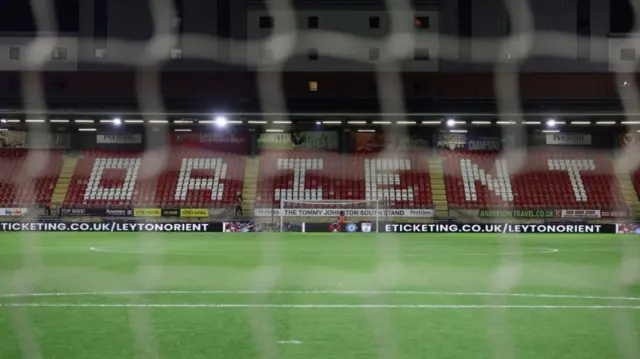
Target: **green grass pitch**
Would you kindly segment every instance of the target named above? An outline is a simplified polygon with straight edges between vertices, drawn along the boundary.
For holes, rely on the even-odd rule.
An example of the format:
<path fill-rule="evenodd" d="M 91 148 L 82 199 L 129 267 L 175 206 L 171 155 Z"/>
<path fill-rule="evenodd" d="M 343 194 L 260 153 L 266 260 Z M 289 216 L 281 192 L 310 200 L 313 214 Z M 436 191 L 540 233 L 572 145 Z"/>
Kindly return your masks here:
<path fill-rule="evenodd" d="M 189 358 L 345 359 L 354 358 L 456 359 L 505 358 L 533 359 L 546 358 L 592 359 L 637 357 L 640 333 L 640 287 L 636 287 L 640 262 L 634 251 L 640 247 L 635 236 L 599 235 L 526 235 L 516 236 L 433 234 L 231 234 L 3 233 L 0 240 L 0 358 L 96 358 Z"/>

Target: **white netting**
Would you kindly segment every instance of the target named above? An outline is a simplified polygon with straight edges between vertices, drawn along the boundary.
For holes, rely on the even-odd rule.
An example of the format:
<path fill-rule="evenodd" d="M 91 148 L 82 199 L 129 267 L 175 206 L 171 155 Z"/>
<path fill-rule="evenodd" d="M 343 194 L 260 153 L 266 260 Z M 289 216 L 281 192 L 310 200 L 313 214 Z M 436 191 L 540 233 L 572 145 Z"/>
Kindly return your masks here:
<path fill-rule="evenodd" d="M 503 161 L 512 177 L 526 168 L 528 152 L 525 147 L 525 128 L 519 88 L 519 68 L 524 61 L 535 56 L 550 56 L 573 59 L 576 42 L 590 40 L 572 34 L 536 29 L 530 4 L 524 0 L 504 1 L 514 32 L 504 39 L 471 39 L 435 33 L 418 33 L 414 27 L 414 13 L 410 1 L 394 0 L 385 1 L 390 20 L 389 33 L 384 39 L 374 39 L 321 30 L 300 30 L 296 28 L 295 10 L 290 1 L 278 0 L 266 2 L 267 12 L 273 17 L 274 33 L 265 40 L 240 41 L 197 34 L 178 35 L 174 26 L 176 12 L 171 0 L 150 0 L 149 7 L 154 26 L 153 37 L 147 41 L 108 39 L 109 45 L 120 55 L 96 59 L 102 63 L 122 63 L 138 66 L 136 81 L 140 113 L 148 124 L 145 135 L 150 138 L 166 137 L 167 126 L 152 126 L 149 121 L 167 120 L 160 89 L 159 71 L 179 42 L 188 43 L 196 50 L 187 54 L 194 58 L 255 66 L 258 70 L 258 89 L 262 111 L 284 119 L 287 114 L 281 75 L 285 62 L 293 56 L 305 54 L 308 48 L 322 48 L 323 55 L 364 62 L 370 48 L 379 48 L 379 59 L 375 64 L 381 111 L 400 121 L 405 120 L 406 112 L 402 94 L 400 61 L 414 57 L 414 49 L 423 44 L 439 44 L 429 55 L 434 59 L 457 61 L 459 47 L 478 49 L 470 61 L 494 65 L 496 93 L 499 120 L 510 124 L 502 127 L 502 136 L 510 139 L 498 161 Z M 44 86 L 39 73 L 48 63 L 59 39 L 50 1 L 30 0 L 39 33 L 26 48 L 22 57 L 22 94 L 25 114 L 35 118 L 45 116 L 47 112 Z M 37 233 L 25 233 L 22 243 L 24 266 L 13 273 L 11 282 L 2 287 L 14 293 L 29 293 L 34 291 L 43 267 L 40 238 Z M 394 289 L 404 268 L 398 254 L 399 238 L 389 234 L 376 236 L 379 263 L 374 280 L 376 290 Z M 492 296 L 489 329 L 497 358 L 513 358 L 515 345 L 506 322 L 506 297 Z M 149 307 L 131 308 L 131 324 L 136 350 L 149 358 L 163 357 L 156 341 Z M 633 75 L 637 62 L 612 62 L 627 120 L 633 121 L 640 112 L 640 93 Z M 258 351 L 263 357 L 274 358 L 282 357 L 272 330 L 275 325 L 267 310 L 251 308 L 251 330 Z M 12 308 L 13 326 L 19 338 L 23 358 L 47 357 L 40 349 L 31 318 L 26 308 Z M 523 273 L 523 260 L 521 255 L 503 255 L 503 261 L 496 267 L 490 287 L 494 293 L 510 293 L 518 283 Z M 398 350 L 392 331 L 391 318 L 384 309 L 368 316 L 380 358 L 395 358 Z M 127 280 L 128 286 L 136 290 L 154 290 L 162 274 L 163 256 L 145 255 L 138 271 Z M 613 312 L 620 354 L 626 358 L 638 358 L 640 354 L 630 313 L 621 310 Z M 264 256 L 255 274 L 253 289 L 267 293 L 277 287 L 283 266 L 277 256 Z M 629 240 L 620 265 L 619 296 L 625 296 L 625 285 L 634 281 L 640 266 L 638 242 Z M 513 209 L 508 187 L 500 170 L 490 179 L 471 164 L 458 170 L 486 182 L 491 191 Z M 38 175 L 39 164 L 49 162 L 50 154 L 46 151 L 31 151 L 26 161 L 31 164 L 15 181 L 17 191 L 33 191 L 33 178 Z M 169 161 L 170 151 L 150 149 L 141 161 L 150 163 L 149 171 L 140 173 L 142 178 L 154 178 Z M 637 167 L 639 147 L 630 146 L 614 156 L 613 168 L 621 173 Z M 577 173 L 591 164 L 573 163 L 568 171 L 577 196 L 587 195 Z M 517 235 L 501 235 L 500 239 L 505 253 L 522 253 L 522 243 Z M 30 141 L 36 142 L 49 132 L 49 123 L 28 122 Z M 159 237 L 151 234 L 141 234 L 141 248 L 151 254 L 164 244 Z M 264 252 L 276 252 L 282 243 L 276 238 L 270 237 L 262 243 Z M 219 47 L 229 48 L 230 57 L 220 57 L 209 49 Z M 609 61 L 607 52 L 591 53 L 591 61 Z M 389 148 L 380 154 L 380 158 L 399 157 L 397 149 Z M 387 130 L 397 136 L 406 136 L 406 127 L 394 127 Z M 234 54 L 264 53 L 268 49 L 272 56 L 238 57 Z M 624 47 L 634 48 L 635 38 L 629 37 L 621 40 Z M 562 163 L 552 162 L 550 166 L 563 167 Z M 634 0 L 634 10 L 640 10 Z"/>

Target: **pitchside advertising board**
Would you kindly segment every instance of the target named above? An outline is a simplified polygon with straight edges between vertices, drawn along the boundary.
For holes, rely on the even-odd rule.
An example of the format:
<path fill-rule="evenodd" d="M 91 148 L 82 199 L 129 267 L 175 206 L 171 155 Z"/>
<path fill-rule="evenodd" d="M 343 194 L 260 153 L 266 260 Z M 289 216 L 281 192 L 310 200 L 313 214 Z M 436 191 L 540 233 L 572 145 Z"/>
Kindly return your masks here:
<path fill-rule="evenodd" d="M 386 222 L 380 222 L 378 232 L 403 233 L 448 233 L 483 234 L 512 234 L 516 233 L 549 234 L 553 234 L 570 233 L 574 234 L 585 233 L 617 233 L 619 225 L 613 224 L 594 225 L 584 224 L 490 224 L 483 223 L 475 224 L 456 223 L 436 224 L 412 223 L 414 224 L 397 224 Z M 305 223 L 303 227 L 303 232 L 336 232 L 361 233 L 376 232 L 376 224 L 371 222 L 358 222 L 354 223 L 348 223 L 339 227 L 334 223 Z"/>
<path fill-rule="evenodd" d="M 132 209 L 118 208 L 60 208 L 59 213 L 61 216 L 68 217 L 96 216 L 97 217 L 138 217 L 142 218 L 163 217 L 203 218 L 209 217 L 210 211 L 209 209 L 201 208 L 184 208 L 180 209 L 174 208 L 136 208 Z"/>
<path fill-rule="evenodd" d="M 375 218 L 376 214 L 380 218 L 434 217 L 435 213 L 434 209 L 355 209 L 341 208 L 343 209 L 327 208 L 299 209 L 276 209 L 265 208 L 254 210 L 254 217 L 280 217 L 281 215 L 285 217 L 328 217 L 337 218 L 340 214 L 340 212 L 344 212 L 346 217 L 354 217 Z"/>
<path fill-rule="evenodd" d="M 330 232 L 353 233 L 366 233 L 375 232 L 376 224 L 372 222 L 350 222 L 341 225 L 337 223 L 304 223 L 302 232 L 311 232 L 315 233 Z"/>
<path fill-rule="evenodd" d="M 0 216 L 17 217 L 23 216 L 27 214 L 28 214 L 28 208 L 0 208 Z"/>
<path fill-rule="evenodd" d="M 172 217 L 195 218 L 205 218 L 209 217 L 210 209 L 200 208 L 188 208 L 174 209 L 152 208 L 135 208 L 133 211 L 133 217 Z"/>
<path fill-rule="evenodd" d="M 223 222 L 223 231 L 229 233 L 263 232 L 304 232 L 305 223 L 291 223 L 287 222 L 283 223 L 283 230 L 281 230 L 280 223 L 268 223 L 248 221 L 232 221 L 230 222 Z"/>
<path fill-rule="evenodd" d="M 222 223 L 182 223 L 178 222 L 156 223 L 141 223 L 118 221 L 106 221 L 104 222 L 55 222 L 51 223 L 41 222 L 0 222 L 0 231 L 5 232 L 222 232 Z"/>
<path fill-rule="evenodd" d="M 109 209 L 101 208 L 66 208 L 62 207 L 64 208 L 59 208 L 59 215 L 67 217 L 80 217 L 85 216 L 108 217 L 129 217 L 133 216 L 133 209 L 115 208 L 107 208 Z"/>
<path fill-rule="evenodd" d="M 601 211 L 596 209 L 591 210 L 571 209 L 560 210 L 561 214 L 561 217 L 564 218 L 588 219 L 598 219 L 602 217 Z"/>
<path fill-rule="evenodd" d="M 252 232 L 259 228 L 264 228 L 260 231 L 279 231 L 279 227 L 273 224 L 260 227 L 251 222 L 234 222 L 216 223 L 184 223 L 180 222 L 150 223 L 121 221 L 89 222 L 77 221 L 79 222 L 0 222 L 0 232 L 186 232 L 190 233 L 207 232 Z M 476 224 L 458 223 L 436 224 L 405 224 L 381 223 L 378 232 L 399 233 L 430 233 L 503 234 L 525 233 L 538 234 L 592 234 L 607 233 L 636 234 L 640 233 L 640 225 L 631 223 L 627 224 L 514 224 L 510 223 L 496 224 Z M 314 223 L 304 223 L 300 224 L 287 224 L 286 232 L 334 232 L 330 224 Z M 341 232 L 375 232 L 374 224 L 370 222 L 347 223 Z"/>
<path fill-rule="evenodd" d="M 558 216 L 557 210 L 506 210 L 484 209 L 480 209 L 477 213 L 478 217 L 491 218 L 553 218 Z"/>
<path fill-rule="evenodd" d="M 478 224 L 451 224 L 384 224 L 381 229 L 382 232 L 405 233 L 485 233 L 502 234 L 525 233 L 543 233 L 552 234 L 571 233 L 578 234 L 617 233 L 617 229 L 618 225 L 614 224 L 510 224 L 506 223 L 500 224 L 488 224 L 484 223 Z"/>
<path fill-rule="evenodd" d="M 541 219 L 556 218 L 581 219 L 599 219 L 605 217 L 626 217 L 627 213 L 616 212 L 614 216 L 611 211 L 605 213 L 597 209 L 539 209 L 535 210 L 497 209 L 485 209 L 473 210 L 463 209 L 459 210 L 455 209 L 454 212 L 462 213 L 469 216 L 475 216 L 483 218 L 537 218 Z"/>

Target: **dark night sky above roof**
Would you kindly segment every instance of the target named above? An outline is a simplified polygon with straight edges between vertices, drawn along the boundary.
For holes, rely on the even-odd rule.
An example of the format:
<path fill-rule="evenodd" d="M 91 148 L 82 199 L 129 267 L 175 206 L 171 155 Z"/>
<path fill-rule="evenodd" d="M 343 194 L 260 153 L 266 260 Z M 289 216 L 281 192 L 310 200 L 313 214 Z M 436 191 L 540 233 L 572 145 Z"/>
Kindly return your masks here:
<path fill-rule="evenodd" d="M 0 2 L 0 32 L 32 32 L 36 31 L 34 17 L 29 0 L 5 0 Z M 68 33 L 79 32 L 79 0 L 54 0 L 56 17 L 58 22 L 58 31 Z"/>

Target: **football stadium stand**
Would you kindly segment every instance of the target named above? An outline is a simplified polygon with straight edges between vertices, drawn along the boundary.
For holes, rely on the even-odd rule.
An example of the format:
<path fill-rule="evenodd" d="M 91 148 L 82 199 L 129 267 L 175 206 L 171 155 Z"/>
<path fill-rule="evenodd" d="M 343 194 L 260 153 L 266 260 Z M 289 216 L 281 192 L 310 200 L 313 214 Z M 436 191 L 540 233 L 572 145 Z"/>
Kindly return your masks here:
<path fill-rule="evenodd" d="M 211 208 L 228 207 L 232 205 L 236 195 L 241 192 L 244 169 L 243 159 L 239 157 L 194 150 L 185 151 L 177 150 L 164 155 L 151 152 L 144 155 L 138 152 L 90 151 L 85 152 L 83 158 L 79 161 L 65 200 L 65 205 L 97 207 L 109 205 L 124 206 L 142 206 L 176 208 L 185 207 Z"/>
<path fill-rule="evenodd" d="M 318 153 L 287 151 L 263 152 L 260 162 L 259 181 L 257 189 L 256 208 L 269 208 L 280 205 L 280 199 L 315 201 L 320 200 L 389 200 L 389 206 L 393 208 L 429 208 L 433 207 L 426 156 L 411 153 L 394 158 L 379 158 L 366 155 L 341 155 L 333 153 Z"/>
<path fill-rule="evenodd" d="M 609 158 L 605 155 L 585 152 L 544 150 L 529 153 L 525 167 L 517 168 L 517 163 L 509 163 L 494 152 L 444 151 L 428 160 L 424 153 L 410 152 L 391 158 L 360 154 L 345 155 L 329 152 L 297 151 L 264 151 L 259 158 L 249 159 L 236 155 L 213 153 L 207 150 L 189 149 L 176 149 L 166 153 L 152 153 L 94 150 L 81 152 L 74 170 L 69 171 L 69 186 L 62 191 L 63 205 L 75 207 L 106 207 L 231 208 L 238 193 L 250 195 L 251 208 L 278 208 L 281 199 L 309 201 L 322 200 L 388 200 L 388 208 L 434 208 L 437 201 L 451 208 L 474 209 L 487 208 L 548 209 L 600 209 L 604 211 L 616 211 L 629 207 Z M 0 149 L 0 164 L 4 170 L 0 172 L 0 206 L 10 206 L 41 204 L 50 201 L 63 165 L 62 152 L 40 150 Z M 434 200 L 434 184 L 430 173 L 441 169 L 436 185 L 444 182 L 443 199 Z M 640 194 L 640 171 L 635 171 L 627 183 L 630 193 Z M 243 177 L 253 172 L 249 181 Z"/>
<path fill-rule="evenodd" d="M 615 210 L 627 207 L 613 172 L 612 166 L 607 156 L 577 152 L 539 151 L 528 155 L 526 165 L 515 174 L 509 171 L 514 164 L 508 164 L 504 158 L 498 159 L 496 153 L 488 152 L 474 152 L 452 151 L 444 154 L 445 177 L 448 201 L 451 207 L 468 208 L 514 207 L 520 209 L 539 209 L 558 208 Z"/>
<path fill-rule="evenodd" d="M 633 186 L 635 190 L 637 196 L 640 200 L 640 169 L 638 169 L 632 173 L 632 180 Z"/>
<path fill-rule="evenodd" d="M 6 207 L 12 207 L 23 205 L 43 204 L 50 201 L 51 197 L 62 163 L 61 155 L 58 151 L 15 149 L 0 149 L 0 205 Z"/>

